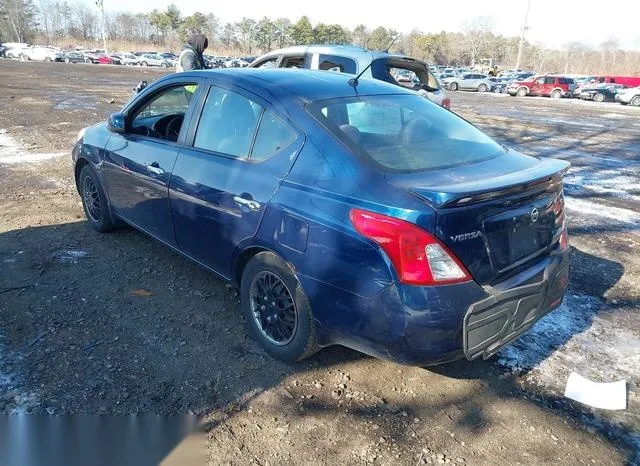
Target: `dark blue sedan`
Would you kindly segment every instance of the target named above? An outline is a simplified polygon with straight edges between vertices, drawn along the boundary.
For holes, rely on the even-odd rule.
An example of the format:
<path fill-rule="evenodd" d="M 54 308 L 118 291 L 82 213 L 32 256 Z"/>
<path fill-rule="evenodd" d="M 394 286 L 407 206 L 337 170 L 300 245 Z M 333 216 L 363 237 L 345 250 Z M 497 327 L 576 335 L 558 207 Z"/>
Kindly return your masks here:
<path fill-rule="evenodd" d="M 89 223 L 102 233 L 128 223 L 211 270 L 240 290 L 242 309 L 254 336 L 271 355 L 285 361 L 301 360 L 326 345 L 341 344 L 381 358 L 409 364 L 437 364 L 459 358 L 489 357 L 561 303 L 568 282 L 569 258 L 562 180 L 569 164 L 562 160 L 528 157 L 500 145 L 458 116 L 409 91 L 380 81 L 351 79 L 340 73 L 297 70 L 249 69 L 179 73 L 161 79 L 146 88 L 108 121 L 81 131 L 73 151 L 76 182 Z"/>

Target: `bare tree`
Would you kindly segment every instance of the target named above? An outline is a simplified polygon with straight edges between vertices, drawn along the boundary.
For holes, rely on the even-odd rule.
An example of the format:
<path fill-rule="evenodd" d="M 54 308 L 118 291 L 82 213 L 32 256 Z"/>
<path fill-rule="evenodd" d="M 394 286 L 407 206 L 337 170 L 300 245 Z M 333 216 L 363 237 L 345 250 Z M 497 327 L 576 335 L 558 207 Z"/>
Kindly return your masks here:
<path fill-rule="evenodd" d="M 482 54 L 486 51 L 489 40 L 489 35 L 494 27 L 494 21 L 491 17 L 482 16 L 473 18 L 464 22 L 462 26 L 462 29 L 465 34 L 465 38 L 466 52 L 470 59 L 472 67 L 473 67 Z"/>
<path fill-rule="evenodd" d="M 80 39 L 87 40 L 93 38 L 95 28 L 97 20 L 96 16 L 88 5 L 84 3 L 77 3 L 73 8 L 74 14 L 76 21 L 77 27 L 81 35 Z"/>

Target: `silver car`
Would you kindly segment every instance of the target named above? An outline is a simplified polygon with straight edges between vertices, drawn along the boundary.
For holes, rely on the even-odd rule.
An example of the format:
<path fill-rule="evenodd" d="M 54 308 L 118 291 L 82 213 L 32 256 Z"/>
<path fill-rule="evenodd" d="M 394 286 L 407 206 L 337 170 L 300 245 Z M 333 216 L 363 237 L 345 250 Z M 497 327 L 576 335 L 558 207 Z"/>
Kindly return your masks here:
<path fill-rule="evenodd" d="M 446 88 L 453 91 L 462 90 L 472 90 L 480 92 L 485 92 L 492 89 L 493 83 L 489 80 L 487 75 L 472 73 L 466 73 L 459 76 L 445 79 Z"/>
<path fill-rule="evenodd" d="M 360 47 L 348 45 L 310 45 L 308 46 L 296 46 L 273 51 L 258 58 L 251 63 L 250 67 L 304 68 L 308 69 L 341 72 L 356 75 L 363 72 L 362 77 L 378 79 L 414 90 L 435 103 L 448 109 L 451 102 L 435 77 L 429 70 L 427 63 L 411 57 L 367 50 Z"/>

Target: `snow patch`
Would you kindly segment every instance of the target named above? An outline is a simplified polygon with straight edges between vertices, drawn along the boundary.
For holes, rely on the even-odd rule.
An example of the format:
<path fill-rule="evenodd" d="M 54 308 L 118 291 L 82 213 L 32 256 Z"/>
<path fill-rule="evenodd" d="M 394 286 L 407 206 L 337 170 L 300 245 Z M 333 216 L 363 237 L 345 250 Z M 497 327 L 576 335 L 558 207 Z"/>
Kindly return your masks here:
<path fill-rule="evenodd" d="M 0 164 L 12 164 L 35 163 L 39 163 L 66 155 L 64 152 L 54 153 L 34 153 L 27 151 L 14 139 L 5 132 L 7 131 L 0 131 Z"/>
<path fill-rule="evenodd" d="M 87 252 L 80 250 L 63 250 L 55 253 L 54 257 L 61 263 L 65 264 L 67 263 L 76 264 L 80 258 L 83 258 L 87 256 Z"/>
<path fill-rule="evenodd" d="M 640 226 L 640 213 L 627 209 L 615 207 L 595 202 L 576 198 L 569 196 L 565 196 L 567 210 L 577 213 L 605 218 L 616 221 L 614 222 L 630 225 L 636 225 Z"/>
<path fill-rule="evenodd" d="M 514 372 L 529 371 L 528 378 L 536 383 L 562 392 L 569 373 L 573 371 L 593 380 L 610 381 L 637 378 L 640 373 L 640 338 L 615 321 L 614 316 L 600 314 L 604 305 L 599 299 L 587 295 L 568 293 L 562 305 L 557 309 L 543 318 L 531 329 L 512 344 L 502 349 L 498 354 L 498 364 Z"/>
<path fill-rule="evenodd" d="M 570 191 L 578 191 L 584 189 L 600 194 L 605 194 L 627 199 L 640 200 L 640 195 L 635 193 L 640 193 L 640 168 L 634 167 L 630 169 L 603 169 L 595 171 L 590 167 L 581 167 L 572 170 L 566 175 L 564 181 L 566 189 Z"/>

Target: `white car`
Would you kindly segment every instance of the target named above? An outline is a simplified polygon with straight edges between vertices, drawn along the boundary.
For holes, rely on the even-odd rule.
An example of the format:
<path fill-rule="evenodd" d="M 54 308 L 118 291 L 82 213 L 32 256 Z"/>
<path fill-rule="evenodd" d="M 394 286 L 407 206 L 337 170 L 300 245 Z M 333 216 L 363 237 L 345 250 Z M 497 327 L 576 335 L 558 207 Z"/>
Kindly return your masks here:
<path fill-rule="evenodd" d="M 29 45 L 25 43 L 6 43 L 2 44 L 7 48 L 5 54 L 6 58 L 12 58 L 16 59 L 20 57 L 23 52 L 23 50 L 29 47 Z"/>
<path fill-rule="evenodd" d="M 171 65 L 167 60 L 163 59 L 160 55 L 154 54 L 144 54 L 139 57 L 139 62 L 141 66 L 158 66 L 163 68 L 167 68 L 171 66 Z"/>
<path fill-rule="evenodd" d="M 64 54 L 58 50 L 51 47 L 36 46 L 32 46 L 23 49 L 20 58 L 25 61 L 27 60 L 42 61 L 62 61 L 64 58 Z"/>
<path fill-rule="evenodd" d="M 615 97 L 616 101 L 621 103 L 621 104 L 625 105 L 629 104 L 633 106 L 640 106 L 640 86 L 637 87 L 619 90 Z"/>
<path fill-rule="evenodd" d="M 114 56 L 119 58 L 122 65 L 130 65 L 135 66 L 140 65 L 140 58 L 130 53 L 119 53 L 115 55 Z"/>

